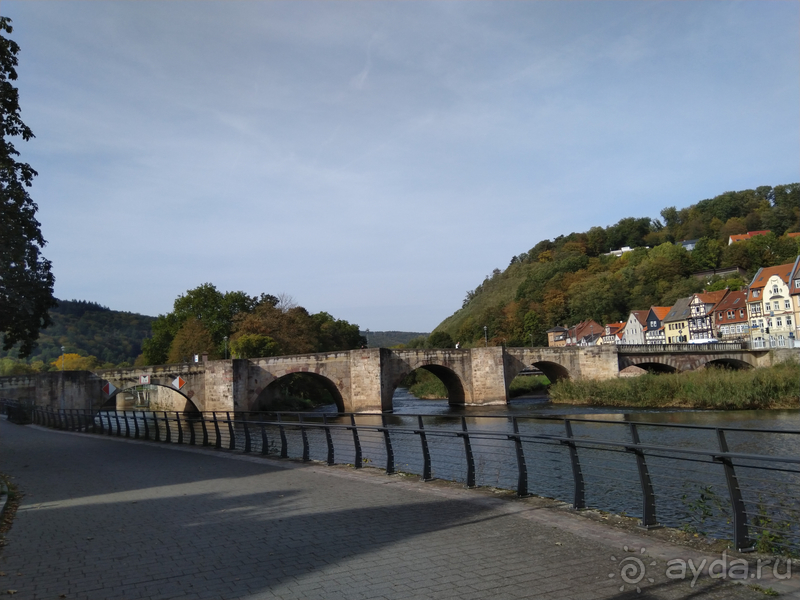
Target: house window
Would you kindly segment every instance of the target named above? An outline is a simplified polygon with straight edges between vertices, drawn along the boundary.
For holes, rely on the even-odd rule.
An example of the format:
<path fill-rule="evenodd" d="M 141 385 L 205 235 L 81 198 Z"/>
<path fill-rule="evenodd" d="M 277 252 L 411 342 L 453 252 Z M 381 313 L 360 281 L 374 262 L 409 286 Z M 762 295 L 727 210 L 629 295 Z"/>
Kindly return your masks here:
<path fill-rule="evenodd" d="M 776 320 L 776 325 L 777 327 L 781 327 L 783 326 L 782 319 L 781 317 L 777 317 Z"/>
<path fill-rule="evenodd" d="M 779 289 L 777 285 L 773 285 L 773 294 L 777 294 L 779 293 Z"/>
<path fill-rule="evenodd" d="M 787 326 L 791 326 L 792 324 L 792 320 L 791 316 L 787 316 L 786 319 L 786 324 Z"/>
<path fill-rule="evenodd" d="M 778 341 L 778 346 L 780 346 L 782 347 L 786 345 L 784 336 L 783 335 L 779 335 L 777 339 Z"/>
<path fill-rule="evenodd" d="M 740 318 L 744 318 L 744 309 L 739 309 L 739 316 Z"/>
<path fill-rule="evenodd" d="M 795 288 L 800 289 L 800 279 L 796 279 L 798 280 L 795 280 Z"/>
<path fill-rule="evenodd" d="M 773 310 L 779 310 L 779 303 L 777 300 L 773 302 Z"/>
<path fill-rule="evenodd" d="M 784 308 L 786 309 L 790 309 L 791 307 L 790 299 L 789 301 L 788 299 L 784 301 Z"/>
<path fill-rule="evenodd" d="M 753 296 L 754 298 L 758 298 L 759 296 L 759 290 L 753 290 Z"/>

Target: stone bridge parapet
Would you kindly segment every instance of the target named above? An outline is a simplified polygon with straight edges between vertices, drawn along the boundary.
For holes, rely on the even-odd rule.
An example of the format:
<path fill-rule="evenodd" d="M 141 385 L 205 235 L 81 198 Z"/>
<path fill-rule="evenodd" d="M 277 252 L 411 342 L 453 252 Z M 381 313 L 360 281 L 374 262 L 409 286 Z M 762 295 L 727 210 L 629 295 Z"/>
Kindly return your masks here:
<path fill-rule="evenodd" d="M 602 380 L 616 378 L 624 368 L 635 366 L 650 370 L 683 371 L 714 364 L 738 367 L 768 366 L 786 360 L 798 361 L 800 350 L 753 350 L 710 347 L 664 348 L 641 346 L 594 346 L 590 347 L 541 348 L 406 349 L 400 350 L 380 348 L 290 356 L 224 360 L 88 372 L 76 371 L 0 377 L 0 398 L 28 400 L 53 409 L 66 408 L 98 409 L 105 405 L 113 405 L 118 394 L 144 383 L 158 387 L 158 405 L 170 410 L 231 411 L 262 411 L 276 382 L 296 372 L 319 380 L 331 394 L 342 412 L 391 412 L 393 392 L 407 375 L 417 369 L 426 369 L 441 379 L 447 388 L 451 404 L 470 406 L 496 405 L 507 402 L 509 384 L 522 371 L 535 366 L 552 381 L 567 378 Z"/>

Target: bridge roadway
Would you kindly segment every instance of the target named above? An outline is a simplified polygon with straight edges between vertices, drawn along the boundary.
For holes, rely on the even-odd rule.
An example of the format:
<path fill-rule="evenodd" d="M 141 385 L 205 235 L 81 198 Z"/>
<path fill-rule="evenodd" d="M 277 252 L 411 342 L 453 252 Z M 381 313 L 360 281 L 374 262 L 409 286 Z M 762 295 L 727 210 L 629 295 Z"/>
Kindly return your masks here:
<path fill-rule="evenodd" d="M 393 393 L 404 378 L 418 368 L 428 369 L 445 383 L 451 404 L 479 406 L 507 403 L 509 384 L 518 373 L 532 366 L 537 367 L 552 380 L 564 378 L 612 379 L 620 376 L 620 371 L 634 367 L 672 371 L 697 369 L 709 363 L 743 367 L 767 366 L 790 357 L 797 361 L 800 350 L 742 350 L 723 345 L 706 347 L 669 345 L 665 346 L 613 346 L 550 348 L 512 348 L 496 347 L 461 349 L 397 350 L 381 348 L 292 356 L 223 360 L 90 372 L 53 372 L 36 375 L 0 377 L 0 398 L 26 400 L 55 409 L 64 408 L 97 409 L 109 403 L 119 409 L 126 408 L 123 391 L 144 382 L 157 386 L 158 392 L 151 401 L 151 408 L 172 411 L 259 411 L 267 407 L 273 383 L 293 373 L 304 373 L 326 386 L 342 412 L 391 412 Z"/>
<path fill-rule="evenodd" d="M 764 593 L 705 575 L 691 588 L 691 579 L 667 579 L 666 561 L 677 558 L 701 564 L 702 558 L 695 551 L 663 541 L 665 530 L 646 533 L 617 528 L 540 499 L 509 499 L 489 491 L 467 490 L 441 482 L 421 483 L 416 478 L 384 475 L 373 469 L 354 470 L 240 456 L 236 454 L 54 431 L 8 423 L 0 419 L 0 471 L 8 475 L 23 496 L 13 524 L 0 549 L 0 592 L 19 600 L 66 599 L 75 600 L 203 599 L 292 600 L 511 599 L 522 598 L 587 600 L 633 598 L 661 599 L 756 600 Z M 648 570 L 638 595 L 634 586 L 621 581 L 620 560 L 639 556 Z M 624 546 L 647 554 L 625 552 Z"/>

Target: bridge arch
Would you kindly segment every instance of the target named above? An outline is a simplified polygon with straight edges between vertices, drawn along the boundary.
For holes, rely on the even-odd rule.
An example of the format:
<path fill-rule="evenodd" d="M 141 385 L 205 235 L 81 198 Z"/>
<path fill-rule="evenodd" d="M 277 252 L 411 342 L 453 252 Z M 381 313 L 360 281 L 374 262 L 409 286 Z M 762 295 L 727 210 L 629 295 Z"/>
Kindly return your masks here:
<path fill-rule="evenodd" d="M 570 374 L 567 368 L 563 365 L 552 361 L 541 360 L 532 363 L 530 365 L 540 370 L 550 380 L 551 384 L 564 379 L 570 379 Z"/>
<path fill-rule="evenodd" d="M 678 368 L 675 366 L 666 362 L 654 361 L 644 361 L 629 365 L 626 368 L 633 366 L 638 367 L 652 373 L 674 373 L 678 372 Z M 621 373 L 625 369 L 620 369 Z"/>
<path fill-rule="evenodd" d="M 421 369 L 431 373 L 437 377 L 443 384 L 447 391 L 449 404 L 454 405 L 464 405 L 466 400 L 466 396 L 463 382 L 457 373 L 448 367 L 436 364 L 425 364 L 413 369 L 408 369 L 402 377 L 397 378 L 392 382 L 390 391 L 392 395 L 403 380 L 409 375 L 415 371 Z"/>
<path fill-rule="evenodd" d="M 315 394 L 314 388 L 323 392 L 322 397 L 326 392 L 330 397 L 331 402 L 335 404 L 338 412 L 345 412 L 345 404 L 343 396 L 336 383 L 324 375 L 309 371 L 296 371 L 273 378 L 257 395 L 253 400 L 249 409 L 255 411 L 267 411 L 274 410 L 274 404 L 281 399 L 284 390 L 280 388 L 285 385 L 288 390 L 297 390 L 301 395 L 305 393 Z"/>
<path fill-rule="evenodd" d="M 703 365 L 705 368 L 712 367 L 719 367 L 734 370 L 744 370 L 754 368 L 751 364 L 743 360 L 727 357 L 723 358 L 719 358 L 712 360 L 710 360 Z"/>
<path fill-rule="evenodd" d="M 179 412 L 185 415 L 199 413 L 200 409 L 192 398 L 171 386 L 157 383 L 129 386 L 116 390 L 100 408 L 115 408 L 119 410 L 143 410 L 156 411 Z M 155 392 L 154 396 L 148 393 L 147 404 L 137 403 L 135 397 L 131 403 L 126 396 L 135 395 L 136 392 Z"/>

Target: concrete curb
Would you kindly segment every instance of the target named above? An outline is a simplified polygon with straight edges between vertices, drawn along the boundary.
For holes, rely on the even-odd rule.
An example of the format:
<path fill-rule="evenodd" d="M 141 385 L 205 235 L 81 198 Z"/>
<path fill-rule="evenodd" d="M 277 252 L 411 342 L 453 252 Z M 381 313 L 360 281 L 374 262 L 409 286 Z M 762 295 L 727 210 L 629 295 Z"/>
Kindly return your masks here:
<path fill-rule="evenodd" d="M 0 480 L 0 518 L 3 518 L 4 512 L 9 500 L 9 494 L 8 489 L 5 483 Z"/>

